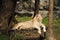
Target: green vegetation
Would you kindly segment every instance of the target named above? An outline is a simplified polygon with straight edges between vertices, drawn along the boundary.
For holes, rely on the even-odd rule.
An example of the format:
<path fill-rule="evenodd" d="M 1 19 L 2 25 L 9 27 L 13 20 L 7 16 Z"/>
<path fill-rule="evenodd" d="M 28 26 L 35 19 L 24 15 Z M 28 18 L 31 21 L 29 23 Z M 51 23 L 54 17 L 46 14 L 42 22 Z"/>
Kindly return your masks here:
<path fill-rule="evenodd" d="M 19 22 L 24 22 L 32 19 L 33 18 L 25 16 L 19 17 L 21 16 L 16 16 L 16 20 Z"/>
<path fill-rule="evenodd" d="M 43 18 L 42 23 L 46 25 L 48 24 L 48 18 Z"/>
<path fill-rule="evenodd" d="M 8 40 L 8 37 L 5 35 L 0 35 L 0 40 Z"/>
<path fill-rule="evenodd" d="M 17 40 L 22 40 L 23 38 L 24 37 L 20 34 L 21 35 L 17 34 L 16 37 Z"/>
<path fill-rule="evenodd" d="M 57 38 L 59 40 L 60 40 L 60 19 L 56 19 L 58 20 L 54 20 L 54 31 L 56 32 Z"/>
<path fill-rule="evenodd" d="M 57 39 L 60 40 L 60 19 L 54 19 L 54 30 L 56 33 Z M 24 17 L 16 16 L 16 20 L 19 22 L 22 22 L 27 21 L 33 19 L 31 17 L 23 16 Z M 8 37 L 5 35 L 1 35 L 0 38 L 0 40 L 8 40 Z M 46 25 L 48 24 L 48 18 L 45 18 L 41 21 Z M 22 39 L 22 36 L 20 35 L 21 36 L 17 35 L 16 38 L 18 39 Z"/>

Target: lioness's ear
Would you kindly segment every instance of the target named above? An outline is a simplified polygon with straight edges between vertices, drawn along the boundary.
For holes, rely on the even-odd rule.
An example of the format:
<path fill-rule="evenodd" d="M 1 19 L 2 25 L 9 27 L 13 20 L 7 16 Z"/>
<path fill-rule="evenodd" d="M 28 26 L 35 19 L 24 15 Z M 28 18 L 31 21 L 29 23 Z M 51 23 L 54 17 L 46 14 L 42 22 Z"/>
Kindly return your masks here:
<path fill-rule="evenodd" d="M 41 19 L 37 18 L 37 21 L 40 22 L 40 20 Z"/>

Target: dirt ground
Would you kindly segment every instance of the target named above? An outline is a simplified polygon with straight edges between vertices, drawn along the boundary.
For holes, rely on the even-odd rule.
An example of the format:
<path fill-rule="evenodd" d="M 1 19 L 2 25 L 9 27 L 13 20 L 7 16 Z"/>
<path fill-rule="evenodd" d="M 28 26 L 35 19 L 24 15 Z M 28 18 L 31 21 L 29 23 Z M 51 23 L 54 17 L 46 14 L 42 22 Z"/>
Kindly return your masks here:
<path fill-rule="evenodd" d="M 21 30 L 17 32 L 16 31 L 16 37 L 19 37 L 17 35 L 21 35 L 20 36 L 21 39 L 17 38 L 16 40 L 45 40 L 43 36 L 43 32 L 42 35 L 38 34 L 37 30 L 35 29 L 31 30 Z M 21 38 L 21 37 L 22 37 L 23 38 Z"/>

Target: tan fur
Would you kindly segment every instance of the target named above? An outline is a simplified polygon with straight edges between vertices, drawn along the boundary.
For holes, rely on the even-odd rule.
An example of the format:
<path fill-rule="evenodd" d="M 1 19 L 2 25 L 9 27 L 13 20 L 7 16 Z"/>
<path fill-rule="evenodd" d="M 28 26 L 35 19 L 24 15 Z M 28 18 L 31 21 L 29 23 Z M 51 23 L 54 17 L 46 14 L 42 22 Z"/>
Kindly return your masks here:
<path fill-rule="evenodd" d="M 37 14 L 32 20 L 24 22 L 18 23 L 15 25 L 14 26 L 12 29 L 21 29 L 19 30 L 23 29 L 34 28 L 38 29 L 38 33 L 41 34 L 41 30 L 40 26 L 43 26 L 44 30 L 43 28 L 44 33 L 45 31 L 46 33 L 45 26 L 46 25 L 42 24 L 42 18 L 40 14 Z"/>

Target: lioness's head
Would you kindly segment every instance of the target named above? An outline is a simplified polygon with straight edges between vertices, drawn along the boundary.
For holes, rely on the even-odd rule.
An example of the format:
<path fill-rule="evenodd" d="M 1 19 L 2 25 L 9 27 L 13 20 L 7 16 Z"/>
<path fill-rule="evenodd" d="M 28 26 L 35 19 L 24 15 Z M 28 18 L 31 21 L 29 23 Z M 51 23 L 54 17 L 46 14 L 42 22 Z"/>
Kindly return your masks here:
<path fill-rule="evenodd" d="M 38 14 L 36 14 L 35 19 L 39 22 L 43 21 L 42 20 L 42 17 L 40 13 Z"/>

